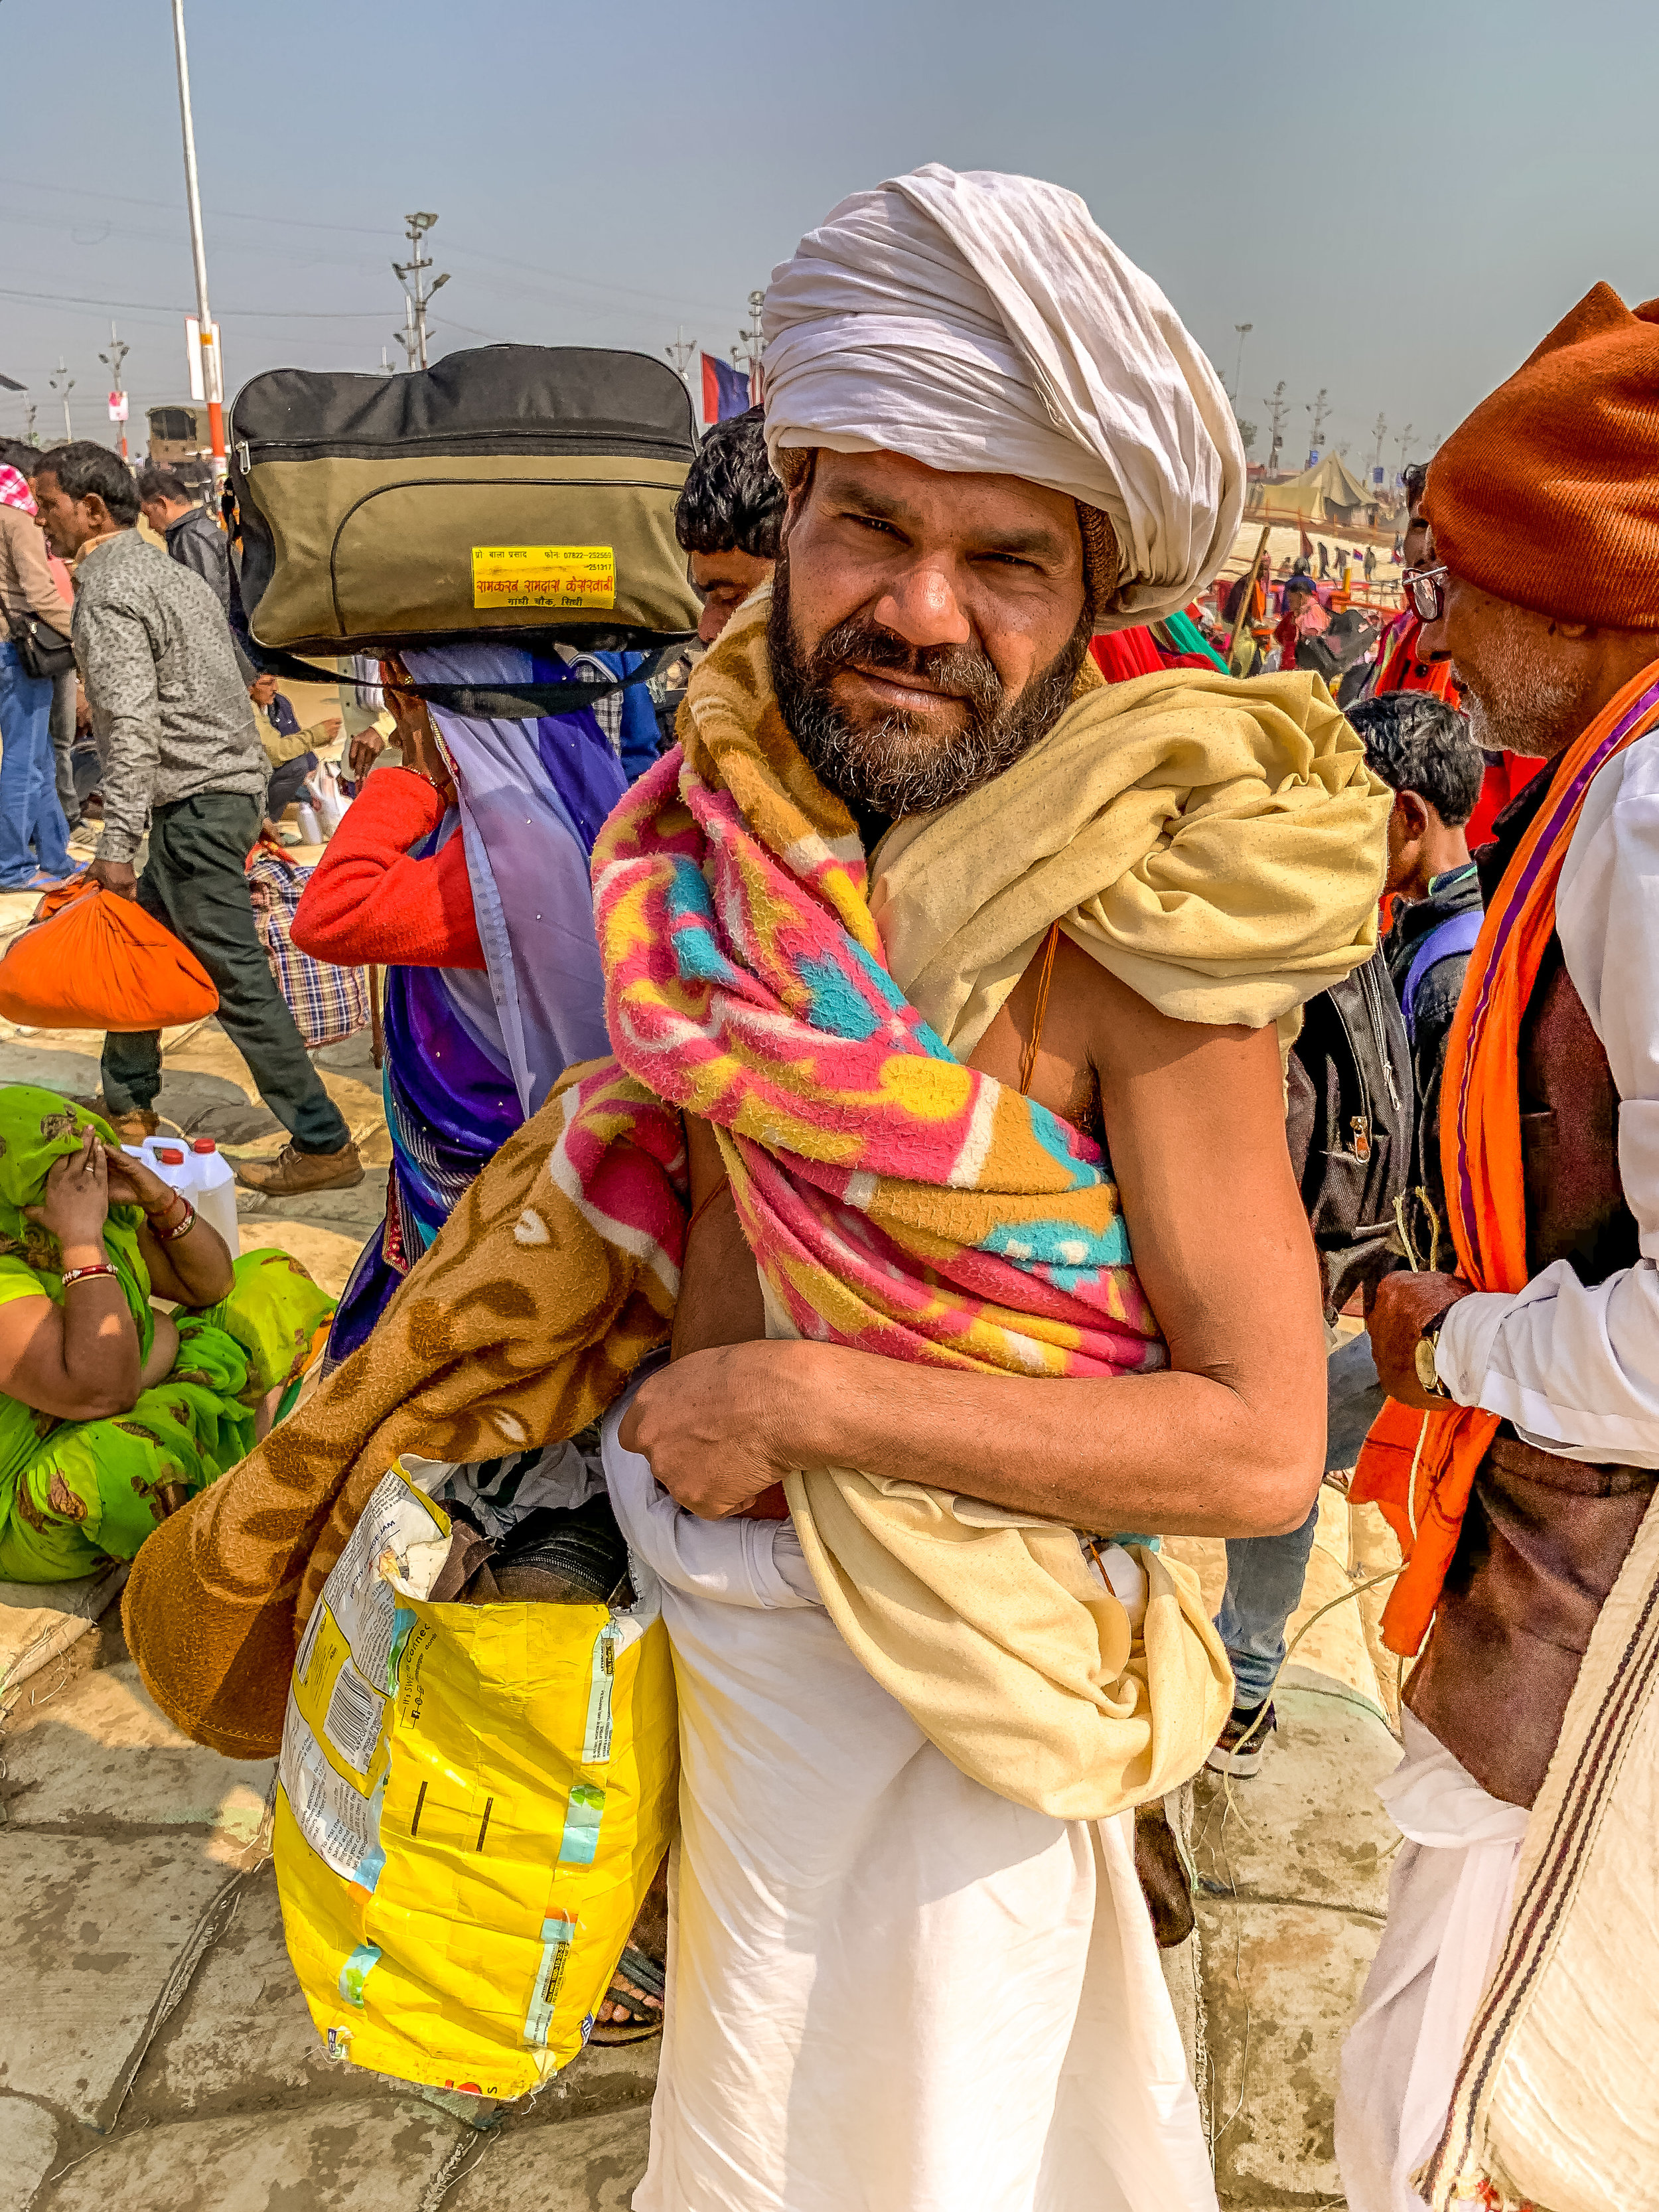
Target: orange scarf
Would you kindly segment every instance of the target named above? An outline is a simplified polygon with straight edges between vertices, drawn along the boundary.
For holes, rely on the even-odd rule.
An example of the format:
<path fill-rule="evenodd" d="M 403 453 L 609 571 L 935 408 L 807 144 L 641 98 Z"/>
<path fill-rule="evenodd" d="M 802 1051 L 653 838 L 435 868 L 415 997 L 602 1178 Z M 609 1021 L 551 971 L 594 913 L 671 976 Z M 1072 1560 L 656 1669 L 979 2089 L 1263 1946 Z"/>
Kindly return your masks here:
<path fill-rule="evenodd" d="M 1559 872 L 1592 779 L 1610 757 L 1659 726 L 1658 661 L 1627 684 L 1574 743 L 1556 766 L 1550 794 L 1523 837 L 1486 911 L 1450 1033 L 1442 1091 L 1440 1141 L 1450 1229 L 1461 1274 L 1479 1291 L 1516 1293 L 1528 1281 L 1526 1213 L 1520 1130 L 1519 1059 L 1522 1021 L 1555 923 L 1555 897 Z M 1499 1417 L 1474 1407 L 1423 1412 L 1389 1401 L 1363 1447 L 1351 1496 L 1380 1504 L 1407 1559 L 1382 1616 L 1384 1642 L 1395 1653 L 1411 1657 L 1421 1648 L 1455 1552 L 1475 1475 L 1499 1425 Z"/>

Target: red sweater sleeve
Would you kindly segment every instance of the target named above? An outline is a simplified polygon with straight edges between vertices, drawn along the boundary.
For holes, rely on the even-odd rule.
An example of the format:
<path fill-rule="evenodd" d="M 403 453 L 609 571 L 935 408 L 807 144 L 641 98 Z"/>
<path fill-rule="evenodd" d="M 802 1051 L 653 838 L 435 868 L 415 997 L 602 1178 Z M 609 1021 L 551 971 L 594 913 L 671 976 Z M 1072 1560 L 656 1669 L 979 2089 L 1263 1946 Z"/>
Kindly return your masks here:
<path fill-rule="evenodd" d="M 408 848 L 435 829 L 445 813 L 444 802 L 423 777 L 388 766 L 368 775 L 302 892 L 291 928 L 295 944 L 313 957 L 343 967 L 374 964 L 485 969 L 486 963 L 480 942 L 461 835 L 453 835 L 434 857 L 411 860 Z"/>

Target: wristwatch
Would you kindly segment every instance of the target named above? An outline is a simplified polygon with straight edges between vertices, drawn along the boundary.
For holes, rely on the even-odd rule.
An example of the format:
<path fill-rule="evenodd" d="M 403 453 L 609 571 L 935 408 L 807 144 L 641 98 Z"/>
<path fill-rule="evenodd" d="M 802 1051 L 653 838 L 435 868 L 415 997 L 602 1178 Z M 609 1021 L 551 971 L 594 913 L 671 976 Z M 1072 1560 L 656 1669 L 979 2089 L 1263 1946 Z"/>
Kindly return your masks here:
<path fill-rule="evenodd" d="M 1437 1361 L 1438 1340 L 1449 1307 L 1437 1316 L 1420 1332 L 1414 1348 L 1414 1367 L 1417 1382 L 1425 1395 L 1449 1403 L 1450 1395 L 1438 1376 Z"/>

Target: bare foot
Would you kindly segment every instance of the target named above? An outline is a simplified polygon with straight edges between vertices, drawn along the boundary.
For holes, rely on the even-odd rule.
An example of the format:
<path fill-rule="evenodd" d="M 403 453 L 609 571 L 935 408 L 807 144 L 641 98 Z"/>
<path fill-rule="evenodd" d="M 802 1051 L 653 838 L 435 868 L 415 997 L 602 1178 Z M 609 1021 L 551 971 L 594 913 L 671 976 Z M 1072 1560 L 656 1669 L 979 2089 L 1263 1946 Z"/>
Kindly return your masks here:
<path fill-rule="evenodd" d="M 662 2010 L 662 1999 L 646 1993 L 619 1972 L 612 1978 L 611 1991 L 620 1993 L 628 2002 L 617 2002 L 614 1995 L 601 2004 L 596 2018 L 600 2024 L 633 2025 Z"/>

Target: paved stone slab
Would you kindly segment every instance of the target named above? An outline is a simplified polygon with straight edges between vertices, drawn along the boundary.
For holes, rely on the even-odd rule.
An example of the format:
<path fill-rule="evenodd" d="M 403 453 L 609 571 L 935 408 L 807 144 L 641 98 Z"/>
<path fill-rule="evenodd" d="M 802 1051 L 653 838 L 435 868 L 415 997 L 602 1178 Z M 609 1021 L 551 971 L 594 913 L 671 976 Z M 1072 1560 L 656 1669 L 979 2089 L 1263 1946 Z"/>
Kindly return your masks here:
<path fill-rule="evenodd" d="M 1375 1794 L 1374 1785 L 1399 1764 L 1399 1746 L 1382 1723 L 1334 1682 L 1325 1690 L 1281 1686 L 1274 1698 L 1279 1724 L 1255 1777 L 1231 1780 L 1206 1769 L 1198 1777 L 1192 1844 L 1200 1877 L 1250 1898 L 1337 1905 L 1381 1917 L 1386 1911 L 1388 1882 L 1399 1834 Z"/>
<path fill-rule="evenodd" d="M 529 2127 L 508 2134 L 489 2146 L 447 2204 L 446 2212 L 626 2212 L 647 2163 L 649 2130 L 648 2110 L 635 2106 L 604 2116 L 571 2121 L 556 2127 Z"/>
<path fill-rule="evenodd" d="M 386 2093 L 372 2075 L 329 2060 L 297 1986 L 285 1948 L 273 1868 L 267 1866 L 240 1887 L 234 1918 L 204 1960 L 180 2008 L 161 2033 L 134 2087 L 134 2108 L 159 2116 L 187 2116 L 307 2092 L 320 2099 Z"/>
<path fill-rule="evenodd" d="M 338 1297 L 361 1252 L 366 1235 L 357 1235 L 355 1224 L 344 1231 L 284 1217 L 271 1211 L 239 1219 L 240 1249 L 243 1254 L 276 1246 L 304 1266 L 315 1281 L 331 1295 Z"/>
<path fill-rule="evenodd" d="M 216 1828 L 239 1846 L 251 1843 L 260 1825 L 275 1762 L 234 1762 L 185 1739 L 161 1713 L 142 1686 L 134 1662 L 126 1661 L 84 1674 L 56 1698 L 32 1711 L 21 1705 L 6 1729 L 4 1803 L 8 1820 L 17 1826 L 179 1825 Z"/>
<path fill-rule="evenodd" d="M 1297 2200 L 1307 2207 L 1341 2202 L 1342 2191 L 1333 2147 L 1338 2052 L 1381 1931 L 1375 1924 L 1328 1908 L 1203 1900 L 1198 1911 L 1212 2070 L 1217 2186 L 1226 2203 L 1264 2206 Z"/>
<path fill-rule="evenodd" d="M 0 2006 L 0 2089 L 48 2100 L 89 2124 L 98 2124 L 142 2036 L 146 2021 L 202 1912 L 228 1877 L 209 1855 L 209 1839 L 95 1838 L 9 1829 L 0 1834 L 0 1888 L 6 1899 L 5 2002 Z M 130 1757 L 124 1775 L 140 1763 Z"/>
<path fill-rule="evenodd" d="M 44 2194 L 40 2212 L 414 2212 L 426 2189 L 453 2153 L 459 2133 L 454 2124 L 418 2103 L 390 2100 L 379 2109 L 352 2107 L 192 2121 L 148 2128 L 127 2127 Z"/>
<path fill-rule="evenodd" d="M 0 1582 L 0 1693 L 33 1678 L 91 1627 L 114 1601 L 125 1578 L 125 1567 L 113 1563 L 102 1573 L 55 1585 L 34 1585 Z"/>
<path fill-rule="evenodd" d="M 526 2110 L 530 2121 L 562 2121 L 586 2117 L 634 2104 L 648 2104 L 654 2091 L 662 2041 L 659 2036 L 629 2045 L 589 2047 L 540 2091 Z"/>
<path fill-rule="evenodd" d="M 22 2098 L 0 2094 L 0 2212 L 24 2212 L 40 2184 L 58 2162 L 58 2124 L 50 2112 Z"/>

